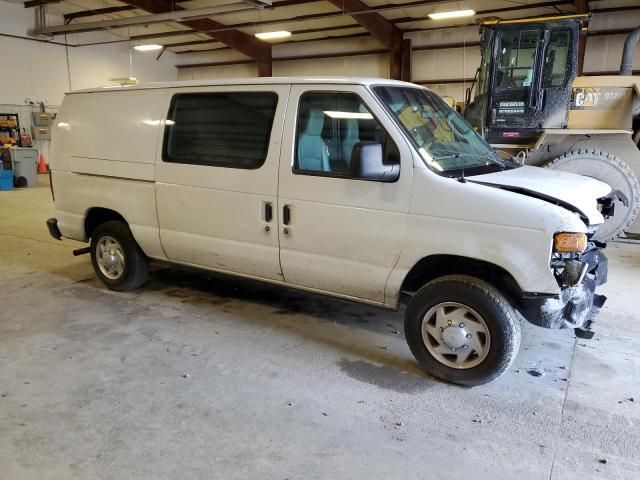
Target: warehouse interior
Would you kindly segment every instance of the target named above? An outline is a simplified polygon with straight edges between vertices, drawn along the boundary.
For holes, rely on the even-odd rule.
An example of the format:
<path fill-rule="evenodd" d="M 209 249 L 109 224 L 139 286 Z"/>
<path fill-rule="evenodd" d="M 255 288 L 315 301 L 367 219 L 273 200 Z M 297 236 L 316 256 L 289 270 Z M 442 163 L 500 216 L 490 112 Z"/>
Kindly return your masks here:
<path fill-rule="evenodd" d="M 73 131 L 92 150 L 143 152 L 166 163 L 168 139 L 141 128 L 177 128 L 187 116 L 171 116 L 175 102 L 160 105 L 160 95 L 143 101 L 144 116 L 126 118 L 137 103 L 99 100 L 116 92 L 205 91 L 210 85 L 244 93 L 253 83 L 294 92 L 316 84 L 333 93 L 352 83 L 375 92 L 377 79 L 403 81 L 431 90 L 476 127 L 464 112 L 481 86 L 481 24 L 518 26 L 513 20 L 577 22 L 573 76 L 588 78 L 581 92 L 600 92 L 609 102 L 620 71 L 625 42 L 640 25 L 640 1 L 622 0 L 272 0 L 0 0 L 0 50 L 5 53 L 0 84 L 0 385 L 0 479 L 312 479 L 629 479 L 640 478 L 640 299 L 640 240 L 630 216 L 622 233 L 588 242 L 606 252 L 604 280 L 596 278 L 598 293 L 607 297 L 595 324 L 543 329 L 519 314 L 520 350 L 500 377 L 470 389 L 427 372 L 405 339 L 412 299 L 422 285 L 399 291 L 395 309 L 387 300 L 400 254 L 385 273 L 384 302 L 358 301 L 358 295 L 325 295 L 328 289 L 261 281 L 249 274 L 229 275 L 224 268 L 194 268 L 198 261 L 152 261 L 146 281 L 137 290 L 117 291 L 94 273 L 91 234 L 81 241 L 68 234 L 60 213 L 78 194 L 56 177 L 58 144 L 70 148 Z M 640 46 L 630 51 L 628 97 L 595 120 L 594 105 L 576 108 L 579 140 L 544 144 L 553 132 L 525 147 L 515 127 L 491 147 L 515 147 L 509 158 L 524 165 L 531 149 L 540 151 L 539 163 L 566 156 L 564 142 L 573 142 L 571 153 L 608 156 L 592 146 L 600 134 L 630 140 L 637 151 Z M 154 211 L 168 202 L 172 217 L 192 217 L 205 224 L 215 206 L 177 196 L 173 204 L 153 193 Z M 296 115 L 274 108 L 277 149 L 293 140 Z M 318 243 L 350 244 L 328 216 L 313 222 Z M 611 187 L 619 213 L 640 198 L 632 160 L 628 161 L 631 193 Z M 518 265 L 534 281 L 533 259 L 502 248 L 497 236 L 490 253 Z M 342 119 L 375 120 L 384 107 L 359 104 Z M 479 218 L 455 235 L 474 252 L 482 252 L 472 237 L 482 228 Z M 362 193 L 356 185 L 350 194 L 374 210 L 391 196 Z M 85 94 L 95 96 L 83 108 L 85 120 L 69 117 L 70 105 Z M 458 189 L 473 183 L 473 171 L 462 170 L 452 181 Z M 164 181 L 158 176 L 131 179 L 131 189 Z M 127 175 L 95 170 L 81 175 L 121 180 Z M 401 245 L 429 243 L 439 232 L 411 243 L 407 227 Z M 290 212 L 276 201 L 276 220 L 282 212 L 286 235 Z M 408 206 L 427 198 L 415 189 L 406 195 Z M 346 264 L 343 280 L 355 278 L 356 261 Z M 389 225 L 372 225 L 372 235 L 388 236 Z M 221 221 L 233 226 L 242 219 L 232 212 Z M 626 162 L 624 148 L 614 146 L 611 155 Z M 463 201 L 452 192 L 441 204 L 454 205 Z M 146 205 L 148 201 L 134 196 L 122 203 Z M 104 192 L 105 203 L 125 190 Z M 140 247 L 147 264 L 157 256 Z M 596 122 L 615 121 L 600 133 Z M 329 188 L 317 203 L 331 203 Z M 56 216 L 62 231 L 45 222 Z M 403 120 L 381 122 L 389 130 Z M 595 174 L 567 170 L 610 183 Z M 367 253 L 375 247 L 365 243 L 357 249 Z M 327 169 L 311 178 L 326 181 Z M 608 205 L 597 205 L 604 220 Z M 238 247 L 237 258 L 251 255 Z M 312 130 L 311 113 L 304 134 Z"/>

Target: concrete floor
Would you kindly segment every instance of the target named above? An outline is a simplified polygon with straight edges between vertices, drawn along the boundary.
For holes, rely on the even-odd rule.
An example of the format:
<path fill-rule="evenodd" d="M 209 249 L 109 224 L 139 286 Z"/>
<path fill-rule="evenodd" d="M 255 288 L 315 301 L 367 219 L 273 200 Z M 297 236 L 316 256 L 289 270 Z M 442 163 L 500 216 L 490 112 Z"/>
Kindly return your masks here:
<path fill-rule="evenodd" d="M 548 331 L 525 324 L 523 344 L 515 366 L 497 382 L 471 390 L 428 379 L 417 367 L 402 336 L 402 314 L 210 274 L 166 267 L 156 268 L 149 283 L 137 293 L 108 292 L 94 277 L 88 256 L 72 257 L 73 242 L 50 239 L 43 222 L 53 213 L 48 186 L 0 194 L 0 479 L 316 479 L 640 479 L 640 244 L 610 244 L 610 283 L 602 289 L 609 297 L 594 341 L 576 341 L 570 331 Z M 546 374 L 537 378 L 526 373 L 532 367 L 542 367 Z"/>

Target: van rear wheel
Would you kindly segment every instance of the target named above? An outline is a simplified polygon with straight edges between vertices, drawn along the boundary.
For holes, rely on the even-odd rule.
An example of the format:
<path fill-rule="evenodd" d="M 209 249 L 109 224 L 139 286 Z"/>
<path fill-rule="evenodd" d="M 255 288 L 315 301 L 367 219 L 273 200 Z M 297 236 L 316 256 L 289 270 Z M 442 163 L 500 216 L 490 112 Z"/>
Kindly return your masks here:
<path fill-rule="evenodd" d="M 520 325 L 515 311 L 504 296 L 492 286 L 478 278 L 462 275 L 450 275 L 433 280 L 419 290 L 409 303 L 405 317 L 405 333 L 410 349 L 424 370 L 438 378 L 465 386 L 476 386 L 489 382 L 503 374 L 515 360 L 518 352 L 521 338 Z"/>
<path fill-rule="evenodd" d="M 149 260 L 139 247 L 127 225 L 119 221 L 107 221 L 97 227 L 91 239 L 90 250 L 92 264 L 97 276 L 109 289 L 117 291 L 129 291 L 137 288 L 144 284 L 148 277 Z"/>

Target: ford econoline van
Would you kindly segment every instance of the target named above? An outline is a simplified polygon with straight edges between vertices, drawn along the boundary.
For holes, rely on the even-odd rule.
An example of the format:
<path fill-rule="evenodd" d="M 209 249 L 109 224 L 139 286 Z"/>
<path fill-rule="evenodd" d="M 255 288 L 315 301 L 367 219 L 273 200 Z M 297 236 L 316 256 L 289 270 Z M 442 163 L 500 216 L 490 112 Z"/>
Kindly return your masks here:
<path fill-rule="evenodd" d="M 149 262 L 155 260 L 222 272 L 393 309 L 407 302 L 405 329 L 407 341 L 418 362 L 431 375 L 463 385 L 480 385 L 502 375 L 518 354 L 521 318 L 545 328 L 573 328 L 580 337 L 593 336 L 592 323 L 605 298 L 594 291 L 607 277 L 607 261 L 593 235 L 611 209 L 611 187 L 591 178 L 526 166 L 499 155 L 471 127 L 434 92 L 410 83 L 372 78 L 263 78 L 158 84 L 97 89 L 67 93 L 54 126 L 51 177 L 56 217 L 47 221 L 51 235 L 87 242 L 95 273 L 109 289 L 124 291 L 141 287 L 147 278 Z"/>

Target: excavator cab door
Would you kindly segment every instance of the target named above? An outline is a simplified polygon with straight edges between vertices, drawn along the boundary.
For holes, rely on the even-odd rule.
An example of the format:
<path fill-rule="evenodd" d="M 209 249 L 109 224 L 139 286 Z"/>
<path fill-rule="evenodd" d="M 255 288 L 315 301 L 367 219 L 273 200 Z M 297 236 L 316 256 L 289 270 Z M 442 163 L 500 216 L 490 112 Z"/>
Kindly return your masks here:
<path fill-rule="evenodd" d="M 535 126 L 532 122 L 541 103 L 541 93 L 538 86 L 540 74 L 539 66 L 544 44 L 544 31 L 541 27 L 530 26 L 525 29 L 509 26 L 496 32 L 493 48 L 494 61 L 492 72 L 492 94 L 488 105 L 487 124 L 491 137 L 498 137 L 495 143 L 520 143 L 527 140 L 527 131 Z"/>

